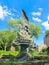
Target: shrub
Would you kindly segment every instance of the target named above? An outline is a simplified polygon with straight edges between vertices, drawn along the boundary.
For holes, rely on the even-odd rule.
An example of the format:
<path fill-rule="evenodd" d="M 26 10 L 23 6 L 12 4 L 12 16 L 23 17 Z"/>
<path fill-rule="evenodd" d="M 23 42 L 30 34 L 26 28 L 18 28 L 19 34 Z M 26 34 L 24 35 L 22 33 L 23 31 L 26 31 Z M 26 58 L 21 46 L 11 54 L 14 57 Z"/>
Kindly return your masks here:
<path fill-rule="evenodd" d="M 47 49 L 47 54 L 49 54 L 49 46 Z"/>

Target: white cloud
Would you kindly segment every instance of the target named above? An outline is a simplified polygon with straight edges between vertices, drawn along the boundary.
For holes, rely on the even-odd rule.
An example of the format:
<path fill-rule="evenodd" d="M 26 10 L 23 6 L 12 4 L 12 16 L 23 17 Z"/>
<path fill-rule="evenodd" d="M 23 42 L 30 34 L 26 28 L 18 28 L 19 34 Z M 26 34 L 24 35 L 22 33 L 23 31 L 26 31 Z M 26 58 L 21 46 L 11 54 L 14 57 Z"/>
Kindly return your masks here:
<path fill-rule="evenodd" d="M 4 6 L 4 7 L 0 5 L 0 19 L 3 20 L 6 16 L 11 15 L 13 15 L 10 10 L 9 10 L 7 6 Z"/>
<path fill-rule="evenodd" d="M 37 17 L 35 18 L 36 17 L 31 18 L 35 21 L 39 22 L 43 21 Z"/>
<path fill-rule="evenodd" d="M 40 16 L 41 14 L 41 12 L 32 12 L 32 15 L 36 16 Z"/>
<path fill-rule="evenodd" d="M 49 21 L 49 14 L 47 18 Z"/>
<path fill-rule="evenodd" d="M 46 28 L 44 29 L 48 29 L 49 31 L 49 26 L 48 21 L 43 22 L 42 25 Z"/>
<path fill-rule="evenodd" d="M 42 11 L 43 9 L 42 8 L 38 8 L 38 10 Z"/>

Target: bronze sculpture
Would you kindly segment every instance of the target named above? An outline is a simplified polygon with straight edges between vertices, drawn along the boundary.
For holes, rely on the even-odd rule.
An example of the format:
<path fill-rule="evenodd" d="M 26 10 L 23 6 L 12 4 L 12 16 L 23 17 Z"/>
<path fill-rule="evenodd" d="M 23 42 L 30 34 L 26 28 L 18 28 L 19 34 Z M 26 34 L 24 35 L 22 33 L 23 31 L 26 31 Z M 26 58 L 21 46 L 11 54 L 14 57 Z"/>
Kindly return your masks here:
<path fill-rule="evenodd" d="M 25 23 L 23 24 L 22 28 L 23 28 L 18 34 L 18 39 L 13 41 L 12 44 L 19 45 L 21 46 L 20 54 L 17 56 L 16 61 L 24 61 L 28 60 L 28 57 L 26 48 L 30 47 L 31 46 L 33 42 L 32 41 L 31 35 L 29 31 L 30 30 L 29 26 L 28 17 L 27 18 L 26 14 L 24 10 L 20 11 L 22 12 L 23 18 Z"/>

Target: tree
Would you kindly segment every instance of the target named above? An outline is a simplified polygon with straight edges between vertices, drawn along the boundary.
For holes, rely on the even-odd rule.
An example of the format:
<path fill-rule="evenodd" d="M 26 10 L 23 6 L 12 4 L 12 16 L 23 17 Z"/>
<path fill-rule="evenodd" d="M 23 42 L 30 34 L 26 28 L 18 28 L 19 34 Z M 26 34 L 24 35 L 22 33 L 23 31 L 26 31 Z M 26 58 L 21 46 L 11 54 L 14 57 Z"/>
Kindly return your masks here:
<path fill-rule="evenodd" d="M 30 23 L 30 31 L 33 38 L 33 36 L 38 37 L 41 33 L 41 27 L 38 25 L 36 25 L 32 23 Z"/>
<path fill-rule="evenodd" d="M 15 32 L 19 32 L 22 27 L 23 22 L 22 24 L 23 21 L 21 17 L 20 19 L 13 19 L 15 20 L 10 19 L 7 21 L 7 25 L 9 30 L 11 30 Z"/>
<path fill-rule="evenodd" d="M 49 30 L 46 30 L 45 33 L 45 37 L 48 37 L 49 35 Z"/>
<path fill-rule="evenodd" d="M 8 30 L 4 31 L 1 31 L 0 34 L 0 44 L 4 49 L 4 50 L 8 49 L 6 48 L 9 47 L 14 39 L 16 38 L 16 33 L 12 33 L 14 32 Z"/>

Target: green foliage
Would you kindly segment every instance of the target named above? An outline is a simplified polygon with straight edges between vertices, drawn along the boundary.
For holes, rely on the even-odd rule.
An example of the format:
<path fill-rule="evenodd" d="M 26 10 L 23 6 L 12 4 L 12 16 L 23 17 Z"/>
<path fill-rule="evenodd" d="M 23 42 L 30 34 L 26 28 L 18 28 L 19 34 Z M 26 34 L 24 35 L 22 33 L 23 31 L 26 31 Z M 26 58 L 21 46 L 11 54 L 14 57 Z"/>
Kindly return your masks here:
<path fill-rule="evenodd" d="M 20 19 L 22 18 L 13 20 L 9 19 L 7 22 L 7 26 L 9 30 L 6 30 L 0 31 L 0 48 L 5 50 L 9 47 L 10 47 L 12 41 L 16 39 L 17 39 L 18 35 L 17 33 L 19 32 L 22 27 L 22 19 Z"/>
<path fill-rule="evenodd" d="M 32 55 L 35 56 L 39 54 L 35 49 L 32 49 Z"/>
<path fill-rule="evenodd" d="M 13 20 L 9 19 L 7 22 L 8 30 L 0 31 L 0 48 L 4 49 L 5 50 L 11 46 L 12 41 L 16 39 L 18 36 L 17 32 L 18 33 L 21 29 L 22 31 L 22 26 L 24 23 L 22 18 Z M 38 37 L 41 32 L 41 30 L 40 26 L 36 25 L 32 23 L 29 23 L 31 35 L 37 37 Z"/>
<path fill-rule="evenodd" d="M 12 30 L 16 32 L 20 31 L 20 30 L 22 26 L 22 22 L 23 22 L 22 18 L 18 19 L 14 19 L 14 20 L 9 19 L 7 22 L 8 29 Z"/>
<path fill-rule="evenodd" d="M 9 26 L 10 30 L 12 30 L 18 32 L 23 29 L 22 28 L 22 27 L 24 24 L 25 23 L 21 17 L 20 19 L 10 20 L 8 20 L 7 25 Z M 31 35 L 37 37 L 40 35 L 41 31 L 41 27 L 38 25 L 32 24 L 34 23 L 29 23 Z"/>
<path fill-rule="evenodd" d="M 47 48 L 43 48 L 42 51 L 42 52 L 46 52 L 47 50 Z"/>
<path fill-rule="evenodd" d="M 30 26 L 30 30 L 33 30 L 35 26 L 35 25 L 31 23 L 29 24 Z"/>
<path fill-rule="evenodd" d="M 32 23 L 30 23 L 30 27 L 31 35 L 37 37 L 41 34 L 41 27 L 38 25 L 36 25 Z"/>
<path fill-rule="evenodd" d="M 19 45 L 15 47 L 16 51 L 20 51 L 20 47 L 21 49 L 20 45 Z"/>
<path fill-rule="evenodd" d="M 39 55 L 47 55 L 47 48 L 43 48 L 39 53 Z"/>
<path fill-rule="evenodd" d="M 31 56 L 31 58 L 38 55 L 40 53 L 38 52 L 34 49 L 30 49 L 32 50 L 29 50 L 28 54 L 30 58 Z"/>
<path fill-rule="evenodd" d="M 8 30 L 4 31 L 0 31 L 0 45 L 3 49 L 4 48 L 5 51 L 6 49 L 6 48 L 10 46 L 12 42 L 16 37 L 16 33 L 15 33 L 11 31 Z"/>
<path fill-rule="evenodd" d="M 39 55 L 45 55 L 49 54 L 49 47 L 45 48 L 43 48 L 41 52 L 40 51 Z"/>
<path fill-rule="evenodd" d="M 45 34 L 46 37 L 49 36 L 49 30 L 47 30 L 46 29 Z"/>
<path fill-rule="evenodd" d="M 2 62 L 1 60 L 0 65 L 45 65 L 47 63 L 45 62 L 30 62 L 32 61 L 28 62 L 12 62 L 10 61 L 6 62 Z M 49 62 L 49 61 L 48 60 L 48 62 Z"/>
<path fill-rule="evenodd" d="M 47 49 L 47 54 L 49 54 L 49 46 Z"/>
<path fill-rule="evenodd" d="M 1 60 L 0 65 L 41 65 L 41 64 L 40 62 L 12 62 L 10 61 L 6 62 L 2 62 Z M 42 62 L 42 65 L 44 64 Z"/>
<path fill-rule="evenodd" d="M 37 65 L 42 63 L 34 62 L 14 62 L 10 61 L 4 62 L 0 61 L 0 65 Z"/>
<path fill-rule="evenodd" d="M 0 55 L 9 55 L 18 56 L 16 55 L 20 52 L 16 51 L 13 52 L 11 51 L 0 50 Z"/>

